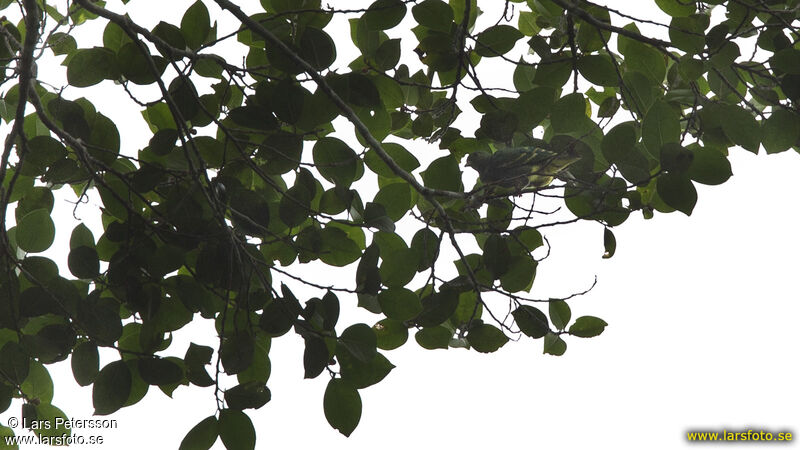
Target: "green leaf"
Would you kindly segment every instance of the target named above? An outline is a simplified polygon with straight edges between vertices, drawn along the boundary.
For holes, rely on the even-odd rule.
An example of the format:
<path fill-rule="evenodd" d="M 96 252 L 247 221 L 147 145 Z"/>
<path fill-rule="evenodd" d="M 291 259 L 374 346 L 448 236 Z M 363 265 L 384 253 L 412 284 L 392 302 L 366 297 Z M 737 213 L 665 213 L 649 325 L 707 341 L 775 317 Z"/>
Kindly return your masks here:
<path fill-rule="evenodd" d="M 140 358 L 138 361 L 138 371 L 143 380 L 150 385 L 165 385 L 180 382 L 184 376 L 182 367 L 172 360 L 164 358 Z"/>
<path fill-rule="evenodd" d="M 658 195 L 667 205 L 680 211 L 687 215 L 691 215 L 693 209 L 697 201 L 697 193 L 695 187 L 686 174 L 665 173 L 658 177 L 657 182 L 657 189 Z"/>
<path fill-rule="evenodd" d="M 434 189 L 438 189 L 454 191 L 463 191 L 462 174 L 457 160 L 451 156 L 445 156 L 432 161 L 426 170 L 422 172 L 422 176 L 425 186 Z"/>
<path fill-rule="evenodd" d="M 634 122 L 624 122 L 614 127 L 604 136 L 601 147 L 604 156 L 608 162 L 615 164 L 625 178 L 634 184 L 638 184 L 649 180 L 650 174 L 648 158 L 640 151 L 640 146 L 637 145 L 636 126 Z"/>
<path fill-rule="evenodd" d="M 467 335 L 467 339 L 470 345 L 477 351 L 481 353 L 490 353 L 496 351 L 508 342 L 508 337 L 498 328 L 489 324 L 481 324 L 470 329 Z"/>
<path fill-rule="evenodd" d="M 385 151 L 399 167 L 410 173 L 421 166 L 416 157 L 402 146 L 396 143 L 383 143 L 382 146 Z M 369 169 L 381 177 L 392 178 L 398 177 L 377 154 L 374 150 L 369 149 L 364 157 L 364 161 Z"/>
<path fill-rule="evenodd" d="M 705 47 L 705 35 L 704 30 L 708 27 L 709 21 L 709 16 L 705 14 L 700 14 L 689 17 L 674 17 L 670 24 L 669 32 L 670 40 L 675 46 L 689 54 L 698 54 L 702 53 Z"/>
<path fill-rule="evenodd" d="M 693 14 L 696 10 L 695 3 L 681 0 L 655 0 L 655 2 L 661 10 L 673 17 L 684 17 Z"/>
<path fill-rule="evenodd" d="M 21 390 L 28 399 L 34 399 L 44 403 L 49 403 L 53 400 L 54 388 L 53 381 L 46 367 L 41 363 L 37 361 L 31 361 L 28 375 L 25 380 L 21 385 Z"/>
<path fill-rule="evenodd" d="M 73 249 L 69 252 L 68 259 L 68 266 L 71 273 L 80 279 L 93 279 L 99 275 L 99 258 L 96 250 L 93 247 L 81 246 Z"/>
<path fill-rule="evenodd" d="M 529 305 L 522 305 L 512 312 L 512 314 L 517 325 L 524 334 L 535 339 L 543 337 L 550 331 L 547 316 L 539 309 Z"/>
<path fill-rule="evenodd" d="M 37 209 L 28 213 L 19 220 L 16 229 L 16 241 L 20 249 L 30 253 L 36 253 L 45 251 L 52 245 L 55 235 L 55 226 L 50 216 L 48 209 Z"/>
<path fill-rule="evenodd" d="M 404 181 L 393 183 L 383 186 L 374 198 L 374 202 L 383 205 L 387 215 L 392 221 L 399 221 L 411 208 L 413 199 L 411 186 Z"/>
<path fill-rule="evenodd" d="M 488 28 L 479 34 L 477 37 L 475 50 L 477 54 L 487 57 L 495 57 L 500 56 L 510 51 L 515 45 L 517 41 L 524 36 L 518 29 L 508 25 L 497 25 Z"/>
<path fill-rule="evenodd" d="M 451 289 L 444 289 L 437 293 L 432 293 L 426 296 L 422 300 L 423 310 L 414 321 L 419 325 L 425 327 L 432 327 L 444 323 L 456 310 L 459 304 L 459 298 L 458 293 Z"/>
<path fill-rule="evenodd" d="M 607 259 L 611 258 L 615 254 L 616 248 L 616 239 L 613 233 L 610 228 L 604 228 L 604 247 L 605 251 L 603 255 L 603 259 Z"/>
<path fill-rule="evenodd" d="M 256 434 L 252 422 L 248 416 L 241 411 L 229 409 L 224 409 L 220 411 L 218 423 L 218 433 L 226 449 L 231 450 L 252 450 L 255 448 Z"/>
<path fill-rule="evenodd" d="M 386 377 L 395 366 L 385 358 L 382 354 L 378 353 L 368 362 L 361 361 L 354 357 L 348 352 L 337 352 L 337 360 L 339 364 L 342 380 L 347 382 L 357 389 L 362 389 L 378 383 Z"/>
<path fill-rule="evenodd" d="M 647 149 L 654 157 L 658 158 L 662 147 L 666 144 L 679 142 L 681 133 L 680 118 L 677 112 L 666 103 L 659 101 L 652 105 L 644 117 L 642 125 L 642 141 Z"/>
<path fill-rule="evenodd" d="M 211 29 L 209 13 L 207 8 L 201 0 L 198 0 L 187 9 L 183 16 L 180 24 L 180 28 L 186 43 L 192 50 L 198 49 L 201 45 L 205 43 Z"/>
<path fill-rule="evenodd" d="M 543 354 L 550 354 L 556 356 L 561 356 L 566 352 L 567 346 L 566 342 L 558 335 L 553 333 L 549 333 L 544 336 L 544 341 Z"/>
<path fill-rule="evenodd" d="M 667 69 L 665 57 L 661 52 L 650 46 L 637 41 L 633 41 L 625 46 L 626 49 L 623 53 L 625 57 L 625 66 L 627 71 L 639 72 L 647 77 L 653 82 L 659 85 L 663 82 Z"/>
<path fill-rule="evenodd" d="M 70 59 L 67 68 L 67 80 L 70 85 L 77 87 L 88 87 L 97 84 L 106 79 L 115 79 L 118 75 L 118 69 L 116 65 L 116 56 L 112 51 L 102 47 L 96 47 L 92 48 L 78 50 Z"/>
<path fill-rule="evenodd" d="M 262 381 L 250 381 L 233 387 L 225 391 L 224 397 L 227 404 L 230 409 L 238 410 L 249 409 L 257 409 L 263 406 L 271 400 L 271 392 Z"/>
<path fill-rule="evenodd" d="M 29 374 L 29 358 L 21 346 L 15 342 L 10 341 L 5 343 L 0 351 L 0 374 L 9 381 L 15 384 L 22 384 Z"/>
<path fill-rule="evenodd" d="M 453 335 L 453 332 L 442 326 L 435 326 L 431 327 L 426 327 L 416 332 L 415 339 L 420 346 L 428 350 L 441 349 L 447 349 L 450 341 Z"/>
<path fill-rule="evenodd" d="M 363 362 L 369 362 L 377 353 L 377 338 L 371 327 L 360 322 L 349 327 L 342 332 L 337 342 L 355 357 Z"/>
<path fill-rule="evenodd" d="M 304 374 L 304 378 L 308 379 L 317 377 L 327 367 L 331 357 L 328 347 L 324 340 L 320 338 L 308 336 L 304 338 L 305 347 L 303 356 Z"/>
<path fill-rule="evenodd" d="M 569 334 L 580 337 L 588 338 L 600 335 L 608 324 L 603 320 L 599 318 L 591 316 L 583 316 L 576 319 L 576 321 L 569 327 Z"/>
<path fill-rule="evenodd" d="M 494 278 L 498 278 L 507 272 L 509 267 L 510 250 L 504 238 L 498 234 L 492 234 L 486 241 L 483 248 L 484 252 L 483 257 L 484 263 L 489 271 L 491 272 Z"/>
<path fill-rule="evenodd" d="M 325 31 L 312 27 L 307 27 L 304 31 L 300 39 L 300 47 L 299 52 L 300 56 L 316 70 L 320 71 L 329 67 L 336 60 L 336 48 L 333 39 Z"/>
<path fill-rule="evenodd" d="M 35 411 L 36 419 L 44 424 L 39 428 L 34 428 L 33 431 L 36 435 L 54 438 L 71 435 L 71 428 L 67 424 L 68 417 L 62 410 L 48 402 L 44 402 L 35 405 Z"/>
<path fill-rule="evenodd" d="M 80 386 L 87 386 L 93 383 L 99 372 L 99 356 L 97 346 L 93 343 L 89 341 L 83 341 L 76 346 L 71 357 L 71 366 L 74 378 Z"/>
<path fill-rule="evenodd" d="M 715 148 L 699 146 L 693 149 L 693 157 L 688 172 L 689 177 L 694 181 L 704 184 L 711 185 L 716 185 L 721 184 L 728 180 L 732 175 L 731 165 L 726 156 L 721 152 Z M 798 131 L 798 137 L 800 137 L 800 128 Z"/>
<path fill-rule="evenodd" d="M 331 379 L 328 384 L 324 396 L 323 403 L 323 407 L 326 419 L 331 426 L 345 436 L 349 436 L 355 429 L 359 423 L 362 411 L 362 405 L 360 396 L 357 390 L 348 383 L 340 379 Z"/>
<path fill-rule="evenodd" d="M 513 256 L 509 261 L 509 265 L 508 269 L 500 278 L 501 287 L 509 292 L 529 291 L 536 275 L 536 271 L 538 264 L 534 259 L 527 255 Z"/>
<path fill-rule="evenodd" d="M 324 178 L 340 186 L 348 186 L 357 178 L 359 159 L 356 154 L 349 146 L 339 139 L 329 137 L 320 139 L 314 146 L 313 151 L 314 162 L 317 169 Z"/>
<path fill-rule="evenodd" d="M 402 322 L 416 317 L 422 310 L 422 305 L 418 295 L 410 290 L 400 287 L 383 290 L 378 296 L 378 300 L 381 306 L 381 309 L 387 318 Z"/>
<path fill-rule="evenodd" d="M 620 76 L 618 70 L 612 61 L 611 57 L 605 54 L 599 55 L 585 55 L 580 57 L 578 61 L 578 69 L 580 73 L 585 79 L 591 83 L 602 86 L 616 87 L 621 83 Z"/>
<path fill-rule="evenodd" d="M 212 415 L 204 419 L 195 425 L 186 435 L 181 442 L 179 450 L 207 450 L 211 448 L 217 439 L 218 435 L 218 422 L 216 417 Z"/>
<path fill-rule="evenodd" d="M 724 110 L 725 118 L 722 122 L 722 127 L 725 133 L 733 142 L 754 153 L 758 152 L 759 147 L 761 140 L 761 128 L 751 112 L 735 105 L 725 105 Z"/>
<path fill-rule="evenodd" d="M 412 8 L 412 14 L 417 23 L 431 29 L 441 31 L 446 33 L 450 31 L 454 18 L 454 13 L 452 8 L 446 3 L 440 0 L 425 0 Z"/>
<path fill-rule="evenodd" d="M 95 242 L 93 234 L 85 224 L 80 223 L 72 231 L 69 244 L 70 244 L 70 249 L 74 249 L 78 247 L 88 247 L 92 248 L 95 247 Z"/>
<path fill-rule="evenodd" d="M 392 28 L 399 24 L 406 14 L 406 4 L 400 0 L 377 0 L 369 7 L 360 20 L 365 23 L 365 27 L 369 30 L 384 30 Z"/>
<path fill-rule="evenodd" d="M 416 254 L 413 250 L 406 248 L 400 248 L 389 251 L 381 251 L 381 257 L 382 261 L 379 272 L 383 284 L 389 287 L 404 287 L 416 276 L 417 266 L 413 264 L 409 264 L 409 261 L 414 261 L 418 258 Z"/>
<path fill-rule="evenodd" d="M 586 100 L 582 93 L 573 93 L 559 99 L 553 106 L 551 113 L 551 122 L 553 130 L 558 133 L 567 133 L 579 131 L 583 130 L 587 119 L 586 112 Z"/>
<path fill-rule="evenodd" d="M 99 373 L 94 382 L 92 394 L 95 415 L 107 415 L 115 412 L 125 405 L 131 393 L 132 383 L 132 375 L 127 365 L 122 361 L 117 360 L 110 363 L 104 367 Z"/>
<path fill-rule="evenodd" d="M 376 335 L 378 348 L 385 350 L 392 350 L 400 347 L 408 340 L 408 329 L 402 322 L 390 319 L 383 319 L 375 324 L 372 328 Z"/>
<path fill-rule="evenodd" d="M 768 154 L 778 153 L 800 145 L 800 117 L 797 113 L 782 109 L 775 109 L 772 113 L 763 123 L 762 127 L 763 133 L 763 146 Z"/>
<path fill-rule="evenodd" d="M 571 316 L 571 312 L 570 308 L 566 302 L 562 300 L 553 300 L 549 302 L 549 310 L 550 318 L 554 326 L 559 330 L 564 330 L 569 322 Z"/>

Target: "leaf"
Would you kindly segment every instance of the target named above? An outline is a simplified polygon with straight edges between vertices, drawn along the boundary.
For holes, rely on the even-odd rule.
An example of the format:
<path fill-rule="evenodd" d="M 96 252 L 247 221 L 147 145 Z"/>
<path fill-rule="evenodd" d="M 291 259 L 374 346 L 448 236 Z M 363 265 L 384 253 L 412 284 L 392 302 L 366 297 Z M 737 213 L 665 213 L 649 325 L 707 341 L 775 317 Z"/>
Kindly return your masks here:
<path fill-rule="evenodd" d="M 432 327 L 426 327 L 416 332 L 415 339 L 420 346 L 428 350 L 441 349 L 447 349 L 449 345 L 450 340 L 453 336 L 453 332 L 442 326 L 434 326 Z"/>
<path fill-rule="evenodd" d="M 553 106 L 551 113 L 551 123 L 554 131 L 558 133 L 567 133 L 579 131 L 583 129 L 587 120 L 586 111 L 586 101 L 582 93 L 573 93 L 559 99 Z"/>
<path fill-rule="evenodd" d="M 633 122 L 624 122 L 614 127 L 604 136 L 601 146 L 603 155 L 610 163 L 615 164 L 625 178 L 635 184 L 643 183 L 648 180 L 650 176 L 649 163 L 646 156 L 640 150 L 640 146 L 637 145 L 636 127 Z"/>
<path fill-rule="evenodd" d="M 470 329 L 467 335 L 467 339 L 470 345 L 477 351 L 481 353 L 490 353 L 496 351 L 508 342 L 508 337 L 498 328 L 489 324 L 481 324 Z"/>
<path fill-rule="evenodd" d="M 378 300 L 381 306 L 381 309 L 387 318 L 402 322 L 416 317 L 422 310 L 422 305 L 418 296 L 414 292 L 401 287 L 396 288 L 390 288 L 381 292 L 378 296 Z"/>
<path fill-rule="evenodd" d="M 212 415 L 202 420 L 191 429 L 182 440 L 180 445 L 179 450 L 207 450 L 211 448 L 217 439 L 218 435 L 218 422 L 216 417 Z"/>
<path fill-rule="evenodd" d="M 360 322 L 349 327 L 342 332 L 337 342 L 356 358 L 364 362 L 369 362 L 377 353 L 377 338 L 371 327 Z"/>
<path fill-rule="evenodd" d="M 71 436 L 71 428 L 66 415 L 62 410 L 48 402 L 43 402 L 35 406 L 35 417 L 38 422 L 43 425 L 39 428 L 34 428 L 33 431 L 36 435 L 45 437 L 56 438 Z"/>
<path fill-rule="evenodd" d="M 409 173 L 420 167 L 420 163 L 416 157 L 402 146 L 396 143 L 383 143 L 382 146 L 384 150 L 393 161 L 401 168 Z M 378 155 L 374 150 L 370 149 L 366 153 L 364 157 L 364 161 L 368 168 L 381 177 L 392 178 L 398 177 Z"/>
<path fill-rule="evenodd" d="M 657 182 L 657 189 L 658 195 L 667 205 L 680 211 L 690 216 L 697 201 L 697 193 L 695 187 L 689 179 L 688 175 L 684 174 L 666 173 L 658 177 Z"/>
<path fill-rule="evenodd" d="M 368 362 L 361 361 L 346 352 L 337 352 L 337 360 L 339 364 L 342 379 L 358 389 L 362 389 L 378 383 L 386 377 L 395 366 L 382 354 L 378 353 Z"/>
<path fill-rule="evenodd" d="M 188 47 L 194 50 L 198 49 L 206 40 L 211 30 L 210 19 L 208 10 L 202 1 L 198 0 L 189 7 L 184 14 L 181 20 L 180 27 L 183 36 Z"/>
<path fill-rule="evenodd" d="M 528 255 L 522 255 L 520 256 L 513 256 L 509 261 L 508 269 L 500 278 L 501 287 L 509 292 L 529 291 L 536 275 L 536 271 L 538 264 L 535 260 Z"/>
<path fill-rule="evenodd" d="M 661 10 L 673 17 L 682 17 L 692 15 L 696 10 L 695 3 L 681 0 L 655 0 L 655 2 Z"/>
<path fill-rule="evenodd" d="M 132 383 L 132 375 L 125 362 L 118 360 L 110 363 L 101 369 L 94 382 L 92 396 L 95 415 L 107 415 L 115 412 L 125 405 L 131 393 Z"/>
<path fill-rule="evenodd" d="M 182 367 L 172 360 L 164 358 L 140 358 L 138 361 L 138 368 L 139 374 L 144 381 L 150 385 L 165 385 L 180 382 L 184 376 Z"/>
<path fill-rule="evenodd" d="M 725 133 L 733 142 L 754 153 L 758 152 L 760 141 L 761 143 L 761 128 L 752 113 L 736 105 L 725 105 L 724 110 L 725 118 L 722 122 L 722 127 Z"/>
<path fill-rule="evenodd" d="M 71 366 L 74 378 L 80 386 L 87 386 L 93 383 L 99 372 L 99 355 L 96 345 L 89 341 L 85 341 L 78 344 L 73 351 L 71 358 Z"/>
<path fill-rule="evenodd" d="M 300 56 L 316 70 L 320 71 L 329 67 L 336 60 L 336 48 L 333 39 L 325 31 L 312 27 L 307 27 L 304 31 L 300 39 L 300 47 L 299 52 Z"/>
<path fill-rule="evenodd" d="M 543 337 L 550 331 L 547 316 L 539 309 L 529 305 L 522 305 L 512 312 L 512 314 L 517 325 L 524 334 L 535 339 Z"/>
<path fill-rule="evenodd" d="M 731 165 L 726 156 L 721 152 L 715 148 L 699 146 L 693 149 L 693 157 L 688 172 L 689 177 L 694 181 L 704 184 L 711 185 L 716 185 L 721 184 L 728 180 L 732 175 Z M 800 137 L 800 130 L 797 135 Z"/>
<path fill-rule="evenodd" d="M 383 350 L 392 350 L 400 347 L 408 340 L 408 329 L 402 322 L 386 318 L 378 322 L 372 327 L 377 337 L 377 347 Z"/>
<path fill-rule="evenodd" d="M 43 403 L 49 403 L 53 400 L 54 388 L 53 381 L 46 367 L 41 363 L 37 361 L 30 361 L 29 370 L 27 377 L 20 387 L 22 391 L 28 399 L 34 399 Z"/>
<path fill-rule="evenodd" d="M 50 216 L 48 209 L 38 209 L 28 213 L 19 220 L 16 229 L 16 241 L 19 248 L 27 252 L 34 253 L 42 252 L 46 250 L 52 245 L 55 235 L 55 226 Z"/>
<path fill-rule="evenodd" d="M 117 77 L 118 70 L 116 66 L 116 59 L 115 55 L 112 51 L 102 47 L 96 47 L 92 48 L 78 50 L 70 59 L 67 68 L 67 80 L 70 85 L 77 87 L 88 87 L 97 84 L 106 79 L 113 79 Z"/>
<path fill-rule="evenodd" d="M 475 50 L 479 55 L 487 57 L 495 57 L 500 56 L 508 52 L 513 48 L 517 41 L 524 36 L 518 29 L 508 25 L 497 25 L 488 28 L 479 34 L 477 37 Z"/>
<path fill-rule="evenodd" d="M 72 231 L 69 244 L 70 244 L 70 249 L 74 249 L 81 246 L 90 247 L 95 247 L 95 242 L 93 234 L 85 224 L 80 223 Z"/>
<path fill-rule="evenodd" d="M 331 357 L 328 347 L 323 339 L 314 337 L 304 337 L 305 348 L 303 356 L 304 374 L 304 378 L 308 379 L 317 377 L 327 367 Z"/>
<path fill-rule="evenodd" d="M 81 246 L 72 249 L 69 253 L 68 258 L 68 266 L 71 273 L 80 279 L 92 279 L 98 276 L 100 267 L 98 253 L 93 247 Z"/>
<path fill-rule="evenodd" d="M 571 311 L 567 303 L 562 300 L 553 300 L 549 302 L 549 310 L 550 318 L 554 326 L 559 330 L 564 330 L 569 322 L 571 315 Z"/>
<path fill-rule="evenodd" d="M 378 0 L 373 3 L 363 15 L 360 20 L 365 23 L 365 27 L 369 30 L 384 30 L 392 28 L 399 24 L 402 20 L 406 13 L 406 4 L 400 0 Z"/>
<path fill-rule="evenodd" d="M 579 71 L 584 78 L 591 83 L 602 86 L 616 87 L 621 83 L 620 76 L 610 56 L 603 54 L 598 55 L 584 55 L 579 58 L 577 66 Z"/>
<path fill-rule="evenodd" d="M 416 22 L 428 28 L 444 32 L 449 32 L 453 23 L 454 17 L 453 9 L 446 3 L 440 0 L 425 0 L 412 8 L 412 14 Z"/>
<path fill-rule="evenodd" d="M 547 333 L 544 338 L 544 342 L 543 353 L 552 355 L 557 356 L 561 356 L 566 352 L 567 346 L 566 342 L 558 335 L 553 333 Z"/>
<path fill-rule="evenodd" d="M 600 335 L 608 324 L 603 320 L 599 318 L 591 316 L 583 316 L 576 319 L 576 321 L 569 327 L 569 334 L 580 337 L 587 338 L 594 337 Z"/>
<path fill-rule="evenodd" d="M 331 379 L 328 384 L 324 396 L 323 403 L 323 407 L 326 419 L 331 426 L 345 436 L 349 436 L 355 429 L 359 423 L 362 411 L 362 405 L 360 396 L 357 390 L 348 383 L 340 379 Z"/>
<path fill-rule="evenodd" d="M 412 203 L 412 189 L 405 181 L 394 183 L 383 186 L 374 198 L 374 202 L 383 205 L 387 215 L 392 221 L 398 221 L 411 209 Z"/>
<path fill-rule="evenodd" d="M 359 159 L 354 151 L 346 144 L 340 140 L 335 138 L 322 138 L 314 145 L 313 152 L 314 162 L 317 169 L 324 178 L 340 186 L 349 186 L 356 178 L 358 171 L 358 167 Z"/>
<path fill-rule="evenodd" d="M 782 109 L 775 109 L 772 113 L 762 124 L 763 136 L 763 146 L 768 154 L 778 153 L 789 149 L 800 144 L 800 116 L 796 113 Z"/>
<path fill-rule="evenodd" d="M 680 141 L 681 128 L 679 122 L 680 118 L 677 112 L 664 102 L 658 101 L 652 105 L 646 114 L 642 124 L 642 141 L 650 154 L 657 158 L 659 157 L 661 149 L 666 143 L 676 143 Z"/>
<path fill-rule="evenodd" d="M 457 160 L 451 156 L 445 156 L 432 161 L 426 170 L 422 172 L 422 176 L 425 186 L 434 189 L 438 189 L 454 191 L 463 191 L 462 174 Z"/>
<path fill-rule="evenodd" d="M 614 256 L 616 249 L 616 239 L 613 233 L 610 228 L 604 228 L 604 247 L 605 251 L 603 255 L 603 259 L 608 259 Z"/>
<path fill-rule="evenodd" d="M 253 409 L 257 409 L 263 406 L 271 400 L 271 392 L 262 381 L 252 381 L 238 385 L 226 390 L 224 396 L 226 402 L 229 408 L 234 410 Z"/>
<path fill-rule="evenodd" d="M 231 450 L 252 450 L 255 448 L 256 434 L 252 422 L 248 416 L 241 411 L 229 409 L 224 409 L 220 411 L 218 423 L 218 429 L 219 435 L 226 449 Z"/>

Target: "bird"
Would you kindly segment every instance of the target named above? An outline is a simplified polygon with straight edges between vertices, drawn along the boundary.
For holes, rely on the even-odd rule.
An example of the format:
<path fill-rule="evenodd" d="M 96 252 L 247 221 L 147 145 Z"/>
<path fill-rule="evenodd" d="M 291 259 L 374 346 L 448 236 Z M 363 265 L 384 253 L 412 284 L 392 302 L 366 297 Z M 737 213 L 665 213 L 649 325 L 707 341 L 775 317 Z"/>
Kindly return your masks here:
<path fill-rule="evenodd" d="M 559 151 L 550 150 L 540 147 L 516 147 L 497 150 L 493 153 L 482 151 L 473 152 L 468 157 L 466 166 L 476 170 L 482 183 L 489 194 L 512 193 L 521 194 L 525 188 L 540 188 L 548 186 L 556 176 L 581 158 L 571 145 Z"/>

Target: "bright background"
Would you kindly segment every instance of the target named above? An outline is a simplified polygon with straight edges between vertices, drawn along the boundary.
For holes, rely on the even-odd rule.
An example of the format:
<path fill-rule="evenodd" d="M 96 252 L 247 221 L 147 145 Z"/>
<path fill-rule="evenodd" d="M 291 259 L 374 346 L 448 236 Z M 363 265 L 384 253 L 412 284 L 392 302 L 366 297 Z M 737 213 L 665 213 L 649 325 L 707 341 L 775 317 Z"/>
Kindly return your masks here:
<path fill-rule="evenodd" d="M 593 339 L 568 338 L 568 352 L 560 358 L 541 354 L 542 342 L 525 339 L 488 355 L 456 349 L 425 351 L 411 339 L 405 346 L 385 354 L 397 366 L 383 382 L 361 391 L 364 408 L 361 423 L 349 439 L 327 426 L 321 406 L 327 377 L 303 381 L 302 340 L 292 332 L 272 343 L 271 403 L 250 414 L 258 433 L 257 448 L 395 449 L 412 448 L 561 448 L 669 449 L 694 447 L 686 441 L 686 430 L 739 430 L 797 431 L 800 390 L 798 386 L 800 291 L 797 266 L 800 244 L 795 232 L 800 218 L 800 156 L 794 153 L 755 156 L 741 149 L 730 150 L 734 177 L 722 187 L 698 186 L 699 201 L 691 219 L 677 212 L 645 222 L 638 213 L 615 230 L 619 248 L 611 260 L 602 260 L 602 227 L 592 222 L 544 230 L 554 250 L 541 265 L 531 295 L 538 298 L 559 297 L 588 288 L 596 275 L 599 283 L 590 294 L 570 301 L 574 317 L 589 314 L 603 318 L 610 324 L 601 336 Z M 118 421 L 119 429 L 102 431 L 106 443 L 93 449 L 177 448 L 186 431 L 215 411 L 212 388 L 180 387 L 171 401 L 155 387 L 140 403 L 110 416 Z M 53 403 L 77 419 L 92 417 L 91 389 L 76 386 L 68 362 L 49 366 L 57 387 Z M 664 19 L 654 5 L 619 1 L 605 2 L 648 19 Z M 358 319 L 373 323 L 376 317 L 360 311 L 353 312 L 355 300 L 340 295 L 343 309 L 341 328 Z M 214 337 L 203 337 L 202 326 L 174 346 L 176 354 L 182 354 L 189 340 L 214 346 Z M 0 416 L 0 424 L 19 412 L 18 404 Z M 154 24 L 168 14 L 141 14 Z M 337 47 L 343 66 L 354 56 Z M 67 240 L 71 225 L 56 236 L 62 245 Z M 61 203 L 64 220 L 71 217 L 71 205 Z M 83 205 L 80 216 L 89 219 L 92 207 Z M 425 151 L 428 145 L 421 141 L 408 149 Z M 345 44 L 344 32 L 334 35 L 338 45 Z M 325 276 L 309 266 L 308 277 Z M 73 95 L 87 95 L 91 90 L 73 90 Z M 123 139 L 135 129 L 122 127 Z M 168 5 L 181 10 L 184 1 Z M 74 430 L 87 437 L 92 430 Z"/>

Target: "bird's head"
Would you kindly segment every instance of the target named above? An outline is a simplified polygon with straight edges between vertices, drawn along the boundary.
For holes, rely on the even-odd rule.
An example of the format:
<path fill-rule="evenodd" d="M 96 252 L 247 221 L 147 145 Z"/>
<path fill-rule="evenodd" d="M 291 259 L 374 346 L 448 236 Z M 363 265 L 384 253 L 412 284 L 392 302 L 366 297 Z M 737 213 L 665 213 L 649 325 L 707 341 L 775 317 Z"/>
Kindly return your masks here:
<path fill-rule="evenodd" d="M 480 173 L 486 167 L 488 162 L 491 157 L 491 153 L 483 151 L 478 151 L 472 153 L 468 155 L 466 166 L 472 168 L 476 170 Z"/>

